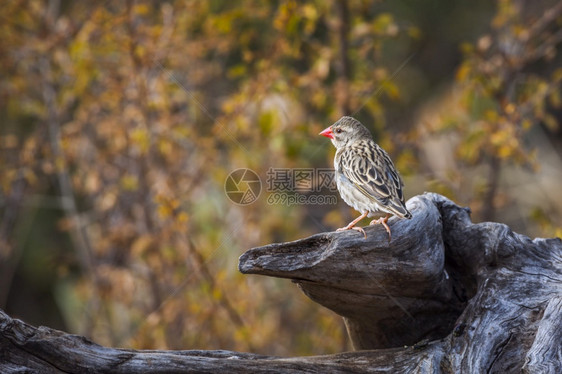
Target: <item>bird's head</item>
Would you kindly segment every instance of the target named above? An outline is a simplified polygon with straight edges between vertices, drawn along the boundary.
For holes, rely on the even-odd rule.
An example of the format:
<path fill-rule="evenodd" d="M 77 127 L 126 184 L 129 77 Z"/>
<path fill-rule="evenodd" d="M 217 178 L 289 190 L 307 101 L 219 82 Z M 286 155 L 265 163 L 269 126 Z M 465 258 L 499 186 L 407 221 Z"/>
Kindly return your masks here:
<path fill-rule="evenodd" d="M 338 148 L 344 147 L 353 143 L 358 140 L 365 139 L 373 139 L 368 129 L 357 120 L 352 117 L 344 116 L 332 125 L 318 134 L 330 138 L 335 147 Z"/>

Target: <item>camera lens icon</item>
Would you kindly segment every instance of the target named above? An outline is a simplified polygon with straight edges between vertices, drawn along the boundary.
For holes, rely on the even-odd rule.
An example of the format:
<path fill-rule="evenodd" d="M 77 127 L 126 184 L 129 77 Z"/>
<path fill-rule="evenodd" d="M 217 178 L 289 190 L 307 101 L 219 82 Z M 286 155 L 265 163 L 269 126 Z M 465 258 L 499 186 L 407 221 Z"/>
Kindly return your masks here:
<path fill-rule="evenodd" d="M 248 205 L 257 200 L 261 192 L 261 181 L 258 175 L 253 170 L 245 168 L 241 168 L 233 171 L 229 174 L 225 181 L 224 189 L 227 196 L 233 203 L 240 205 Z"/>

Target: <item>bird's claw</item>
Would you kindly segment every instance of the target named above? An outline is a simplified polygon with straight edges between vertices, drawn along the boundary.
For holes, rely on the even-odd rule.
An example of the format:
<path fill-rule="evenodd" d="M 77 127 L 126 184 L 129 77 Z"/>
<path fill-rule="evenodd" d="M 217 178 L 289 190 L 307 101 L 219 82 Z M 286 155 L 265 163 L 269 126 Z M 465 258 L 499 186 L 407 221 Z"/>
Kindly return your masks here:
<path fill-rule="evenodd" d="M 363 212 L 361 216 L 358 217 L 347 225 L 346 227 L 337 229 L 337 231 L 343 231 L 352 229 L 361 232 L 366 240 L 367 236 L 364 230 L 360 227 L 355 227 L 355 226 L 359 221 L 367 216 L 368 212 Z"/>
<path fill-rule="evenodd" d="M 370 225 L 378 224 L 382 224 L 387 232 L 388 234 L 388 240 L 390 243 L 391 239 L 391 232 L 390 228 L 387 223 L 389 216 L 385 216 L 387 217 L 382 217 L 378 219 L 375 219 L 370 222 Z"/>
<path fill-rule="evenodd" d="M 335 231 L 341 232 L 339 231 L 354 230 L 361 232 L 366 240 L 367 238 L 367 237 L 366 233 L 363 228 L 359 227 L 354 227 L 356 226 L 349 227 L 349 226 L 347 227 L 339 228 Z"/>

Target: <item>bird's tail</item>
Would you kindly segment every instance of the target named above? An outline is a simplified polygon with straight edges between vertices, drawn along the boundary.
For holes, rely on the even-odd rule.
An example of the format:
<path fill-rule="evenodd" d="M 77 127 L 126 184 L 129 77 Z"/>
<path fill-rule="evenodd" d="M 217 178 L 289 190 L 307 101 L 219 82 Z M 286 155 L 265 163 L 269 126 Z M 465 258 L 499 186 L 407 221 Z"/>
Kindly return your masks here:
<path fill-rule="evenodd" d="M 394 202 L 391 202 L 388 207 L 391 212 L 395 215 L 401 218 L 410 219 L 412 218 L 412 215 L 408 210 L 402 202 L 402 204 L 398 204 Z"/>

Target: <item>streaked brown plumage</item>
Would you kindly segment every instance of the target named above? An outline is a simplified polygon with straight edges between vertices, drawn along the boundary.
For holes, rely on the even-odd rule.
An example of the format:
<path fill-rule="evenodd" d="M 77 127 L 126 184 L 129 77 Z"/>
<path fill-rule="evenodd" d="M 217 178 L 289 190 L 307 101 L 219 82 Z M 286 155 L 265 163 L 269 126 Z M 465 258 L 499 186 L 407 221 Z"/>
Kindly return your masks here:
<path fill-rule="evenodd" d="M 403 183 L 393 163 L 387 153 L 374 142 L 368 129 L 352 117 L 345 116 L 319 134 L 331 139 L 337 150 L 334 161 L 336 183 L 339 193 L 346 203 L 362 214 L 345 227 L 337 230 L 347 230 L 352 229 L 362 232 L 366 239 L 366 234 L 362 228 L 354 226 L 363 218 L 372 216 L 377 212 L 387 213 L 386 217 L 373 220 L 370 224 L 383 224 L 391 240 L 391 232 L 386 222 L 391 214 L 403 218 L 410 219 L 412 215 L 405 206 L 403 191 Z"/>

